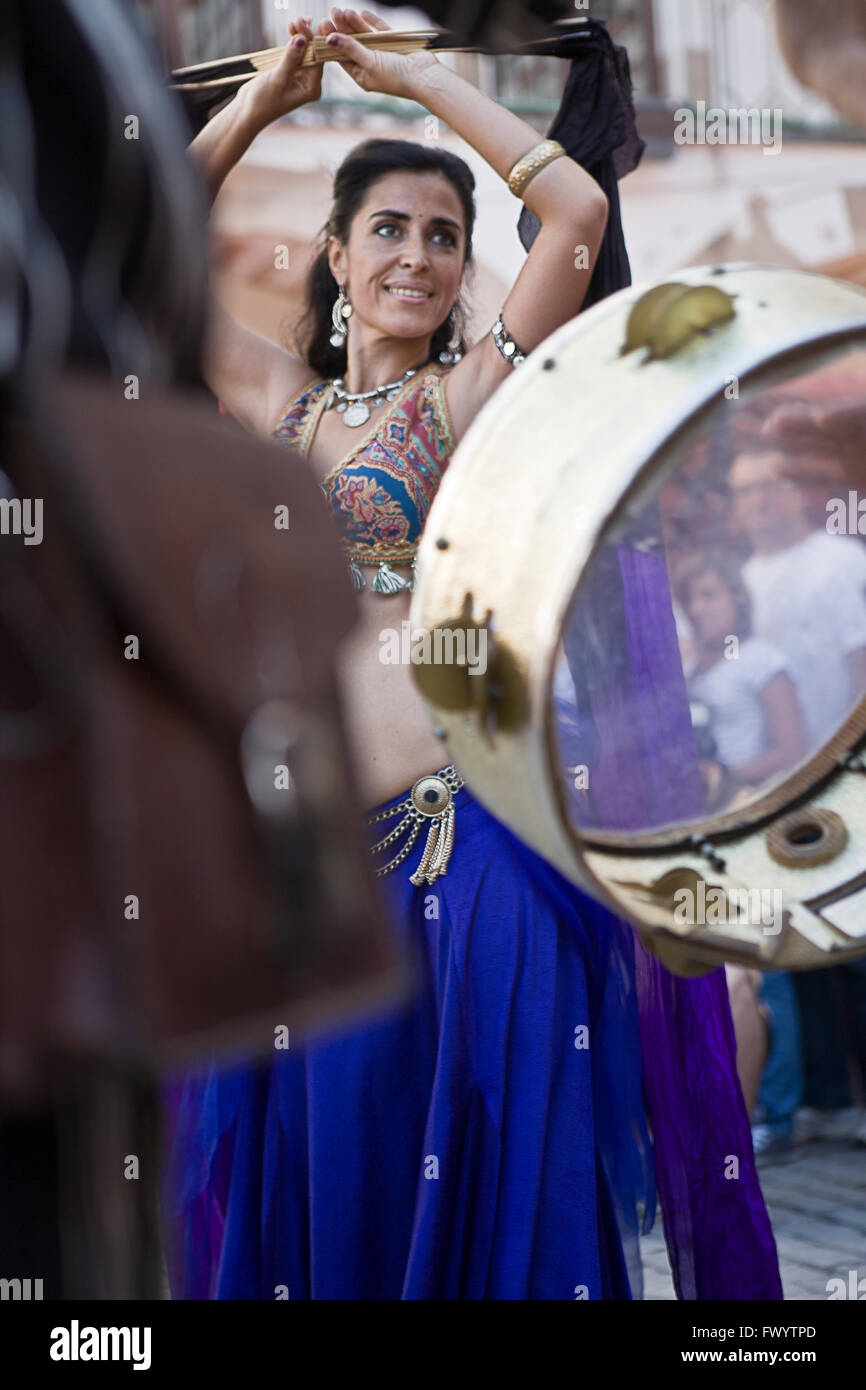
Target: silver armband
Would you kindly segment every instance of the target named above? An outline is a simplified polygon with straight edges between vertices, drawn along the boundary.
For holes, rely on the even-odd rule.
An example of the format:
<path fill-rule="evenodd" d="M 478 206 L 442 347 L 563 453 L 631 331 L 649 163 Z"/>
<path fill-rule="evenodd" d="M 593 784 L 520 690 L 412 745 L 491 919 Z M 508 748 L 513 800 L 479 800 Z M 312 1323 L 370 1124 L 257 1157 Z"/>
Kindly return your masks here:
<path fill-rule="evenodd" d="M 520 365 L 525 359 L 525 354 L 507 332 L 501 314 L 493 326 L 491 332 L 499 352 L 512 367 Z"/>

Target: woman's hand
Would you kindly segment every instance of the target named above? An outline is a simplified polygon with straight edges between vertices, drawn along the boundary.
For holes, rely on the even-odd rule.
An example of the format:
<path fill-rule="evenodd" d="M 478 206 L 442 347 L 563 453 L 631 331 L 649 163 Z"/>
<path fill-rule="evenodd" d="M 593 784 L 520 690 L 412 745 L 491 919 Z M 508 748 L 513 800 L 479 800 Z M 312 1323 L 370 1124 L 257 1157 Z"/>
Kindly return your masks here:
<path fill-rule="evenodd" d="M 305 48 L 314 36 L 311 20 L 307 17 L 289 22 L 289 40 L 278 65 L 269 71 L 263 72 L 246 84 L 240 94 L 246 109 L 262 129 L 282 116 L 320 98 L 322 87 L 322 63 L 301 66 Z M 335 24 L 328 18 L 319 24 L 316 34 L 324 37 L 334 32 Z"/>
<path fill-rule="evenodd" d="M 333 32 L 327 43 L 334 47 L 345 69 L 362 90 L 407 98 L 416 97 L 430 71 L 440 66 L 438 60 L 432 52 L 424 51 L 403 55 L 375 51 L 358 42 L 354 35 L 375 31 L 387 32 L 391 27 L 370 10 L 358 11 L 334 8 L 331 12 Z"/>

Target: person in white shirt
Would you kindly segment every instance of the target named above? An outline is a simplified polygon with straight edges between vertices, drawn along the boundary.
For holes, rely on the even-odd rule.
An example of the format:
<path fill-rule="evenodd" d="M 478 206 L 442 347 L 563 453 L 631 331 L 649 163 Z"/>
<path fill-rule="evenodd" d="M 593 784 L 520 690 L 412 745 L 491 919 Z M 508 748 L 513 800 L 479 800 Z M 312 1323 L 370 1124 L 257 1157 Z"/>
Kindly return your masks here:
<path fill-rule="evenodd" d="M 811 752 L 830 738 L 866 691 L 866 546 L 852 534 L 836 534 L 827 527 L 828 504 L 863 482 L 864 405 L 860 399 L 827 407 L 808 403 L 783 403 L 765 423 L 762 433 L 737 455 L 728 477 L 733 500 L 732 518 L 751 546 L 752 554 L 743 567 L 743 577 L 752 599 L 755 635 L 772 643 L 783 652 L 803 709 Z M 866 1058 L 866 960 L 793 976 L 803 1021 L 805 1111 L 797 1112 L 796 1138 L 845 1137 L 858 1132 L 866 1144 L 866 1111 L 853 1103 L 845 1027 Z M 840 1015 L 840 1000 L 847 1001 L 846 1019 Z M 775 1104 L 774 1114 L 788 1107 Z"/>
<path fill-rule="evenodd" d="M 866 549 L 857 538 L 816 529 L 810 516 L 807 480 L 820 481 L 822 460 L 793 459 L 779 449 L 755 450 L 738 455 L 728 477 L 733 500 L 733 520 L 753 548 L 741 571 L 752 602 L 754 635 L 776 647 L 782 654 L 795 685 L 805 721 L 809 751 L 816 749 L 836 731 L 866 690 Z M 838 475 L 824 467 L 824 488 L 839 490 Z"/>
<path fill-rule="evenodd" d="M 806 735 L 794 685 L 787 671 L 785 658 L 776 648 L 752 635 L 751 603 L 737 562 L 728 552 L 703 551 L 691 557 L 677 573 L 677 588 L 695 656 L 686 677 L 691 701 L 700 700 L 708 709 L 717 758 L 728 775 L 720 781 L 721 804 L 793 768 L 805 754 Z M 803 1074 L 799 1016 L 793 983 L 785 971 L 769 976 L 728 964 L 726 973 L 736 1038 L 738 1073 L 750 1118 L 760 1113 L 761 1123 L 753 1125 L 753 1144 L 758 1164 L 782 1158 L 791 1147 L 794 1112 L 802 1096 Z"/>
<path fill-rule="evenodd" d="M 791 770 L 804 755 L 806 739 L 795 687 L 788 673 L 786 659 L 775 647 L 752 635 L 751 604 L 736 561 L 722 551 L 702 551 L 689 558 L 677 572 L 677 591 L 692 634 L 694 659 L 686 674 L 690 698 L 706 705 L 717 759 L 728 774 L 728 791 L 760 786 L 776 775 Z"/>

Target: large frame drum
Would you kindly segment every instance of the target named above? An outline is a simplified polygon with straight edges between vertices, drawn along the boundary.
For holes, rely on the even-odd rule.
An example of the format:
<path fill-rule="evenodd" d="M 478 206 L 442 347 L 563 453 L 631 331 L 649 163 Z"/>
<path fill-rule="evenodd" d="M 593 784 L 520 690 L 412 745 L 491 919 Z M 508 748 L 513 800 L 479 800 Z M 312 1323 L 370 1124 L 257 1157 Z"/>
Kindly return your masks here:
<path fill-rule="evenodd" d="M 699 973 L 726 959 L 762 968 L 812 968 L 866 953 L 866 664 L 866 292 L 825 277 L 756 265 L 683 270 L 674 283 L 618 293 L 564 326 L 527 358 L 482 410 L 450 464 L 424 530 L 411 616 L 414 631 L 432 635 L 413 671 L 449 755 L 488 808 L 569 877 L 637 924 L 647 945 L 678 973 Z"/>

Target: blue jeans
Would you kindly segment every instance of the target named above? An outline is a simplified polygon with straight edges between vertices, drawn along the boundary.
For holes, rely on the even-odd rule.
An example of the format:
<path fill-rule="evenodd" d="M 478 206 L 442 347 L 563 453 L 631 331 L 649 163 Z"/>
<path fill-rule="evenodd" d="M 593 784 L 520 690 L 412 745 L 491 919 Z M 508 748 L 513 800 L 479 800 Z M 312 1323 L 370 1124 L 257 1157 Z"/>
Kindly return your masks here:
<path fill-rule="evenodd" d="M 763 974 L 760 990 L 760 998 L 770 1011 L 770 1046 L 758 1094 L 758 1104 L 764 1121 L 777 1136 L 787 1138 L 792 1135 L 794 1111 L 801 1102 L 803 1090 L 803 1051 L 798 1000 L 791 975 L 785 971 Z"/>

